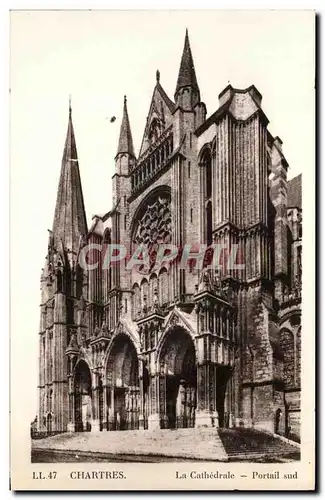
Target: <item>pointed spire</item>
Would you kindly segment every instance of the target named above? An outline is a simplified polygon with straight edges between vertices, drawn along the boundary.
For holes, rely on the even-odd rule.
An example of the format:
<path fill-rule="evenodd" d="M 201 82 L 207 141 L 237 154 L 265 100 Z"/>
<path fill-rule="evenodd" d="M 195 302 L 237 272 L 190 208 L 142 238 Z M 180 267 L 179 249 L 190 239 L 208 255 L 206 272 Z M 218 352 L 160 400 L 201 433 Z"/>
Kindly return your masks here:
<path fill-rule="evenodd" d="M 175 100 L 177 92 L 183 87 L 191 87 L 199 93 L 199 89 L 196 77 L 195 69 L 190 46 L 188 32 L 186 27 L 186 32 L 183 52 L 181 61 L 179 71 L 175 94 Z"/>
<path fill-rule="evenodd" d="M 78 161 L 76 144 L 72 119 L 71 96 L 69 99 L 69 115 L 68 126 L 64 149 L 63 153 L 61 170 L 57 196 L 53 226 L 53 236 L 56 246 L 61 239 L 64 248 L 72 251 L 77 252 L 81 235 L 87 234 L 87 225 L 84 204 Z"/>
<path fill-rule="evenodd" d="M 69 113 L 68 128 L 66 138 L 63 155 L 62 161 L 74 160 L 77 161 L 77 152 L 74 132 L 72 120 L 71 94 L 69 97 Z"/>
<path fill-rule="evenodd" d="M 119 141 L 118 146 L 117 155 L 121 153 L 127 153 L 135 157 L 132 137 L 130 124 L 128 115 L 127 106 L 127 99 L 124 95 L 124 99 L 123 116 L 120 131 Z"/>

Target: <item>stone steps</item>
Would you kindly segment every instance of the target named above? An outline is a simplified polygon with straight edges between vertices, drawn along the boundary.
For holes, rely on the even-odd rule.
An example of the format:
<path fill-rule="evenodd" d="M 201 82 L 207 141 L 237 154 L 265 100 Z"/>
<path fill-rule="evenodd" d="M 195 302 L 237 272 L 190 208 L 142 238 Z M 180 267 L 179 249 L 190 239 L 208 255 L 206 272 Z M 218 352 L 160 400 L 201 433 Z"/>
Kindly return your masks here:
<path fill-rule="evenodd" d="M 220 461 L 251 459 L 253 460 L 265 456 L 275 456 L 281 458 L 299 456 L 299 449 L 271 435 L 251 429 L 242 429 L 188 428 L 190 429 L 165 430 L 159 429 L 151 431 L 146 430 L 72 433 L 67 433 L 33 441 L 32 447 L 35 452 L 49 450 L 56 451 L 61 453 L 68 450 L 83 453 L 94 453 L 115 456 L 135 456 L 151 457 L 163 457 Z"/>
<path fill-rule="evenodd" d="M 248 455 L 252 456 L 259 456 L 264 455 L 284 457 L 291 456 L 299 456 L 299 448 L 272 435 L 255 429 L 240 429 L 219 429 L 219 435 L 226 451 L 228 457 L 239 457 Z"/>

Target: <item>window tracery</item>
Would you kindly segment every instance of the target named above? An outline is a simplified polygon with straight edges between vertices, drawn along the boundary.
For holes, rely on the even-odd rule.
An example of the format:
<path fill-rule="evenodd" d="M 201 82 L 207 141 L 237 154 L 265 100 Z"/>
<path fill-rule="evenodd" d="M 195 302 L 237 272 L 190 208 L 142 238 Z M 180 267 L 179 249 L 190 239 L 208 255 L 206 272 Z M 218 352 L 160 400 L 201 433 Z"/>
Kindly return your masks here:
<path fill-rule="evenodd" d="M 154 201 L 148 204 L 144 213 L 138 223 L 133 240 L 135 244 L 141 245 L 142 244 L 147 246 L 149 250 L 153 250 L 157 248 L 158 244 L 171 242 L 171 210 L 170 199 L 165 196 L 158 196 Z"/>
<path fill-rule="evenodd" d="M 158 138 L 160 136 L 161 130 L 160 122 L 156 119 L 154 119 L 151 124 L 148 135 L 150 142 L 151 143 L 153 144 Z"/>

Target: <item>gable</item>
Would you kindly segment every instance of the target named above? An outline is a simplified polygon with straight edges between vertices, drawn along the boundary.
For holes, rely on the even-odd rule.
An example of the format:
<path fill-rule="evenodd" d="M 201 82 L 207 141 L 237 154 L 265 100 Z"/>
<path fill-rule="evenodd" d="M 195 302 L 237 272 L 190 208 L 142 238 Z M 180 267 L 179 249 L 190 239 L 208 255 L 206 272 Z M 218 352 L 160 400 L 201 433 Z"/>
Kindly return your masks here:
<path fill-rule="evenodd" d="M 190 333 L 195 335 L 196 331 L 196 320 L 193 320 L 192 316 L 186 313 L 182 312 L 176 308 L 174 308 L 166 319 L 165 321 L 164 330 L 166 331 L 170 328 L 176 327 L 181 327 L 190 332 Z"/>
<path fill-rule="evenodd" d="M 169 98 L 159 82 L 157 82 L 153 94 L 150 106 L 142 141 L 139 156 L 139 160 L 149 147 L 155 143 L 161 133 L 171 125 L 173 121 L 173 113 L 175 105 Z"/>

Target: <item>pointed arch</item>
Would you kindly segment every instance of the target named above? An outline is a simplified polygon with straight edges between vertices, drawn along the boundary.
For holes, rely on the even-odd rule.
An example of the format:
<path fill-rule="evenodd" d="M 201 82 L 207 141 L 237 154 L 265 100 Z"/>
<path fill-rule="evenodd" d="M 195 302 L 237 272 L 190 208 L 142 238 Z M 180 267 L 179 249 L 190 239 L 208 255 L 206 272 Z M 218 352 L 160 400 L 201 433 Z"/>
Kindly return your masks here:
<path fill-rule="evenodd" d="M 168 281 L 168 272 L 166 268 L 167 267 L 162 267 L 159 272 L 158 276 L 159 296 L 160 305 L 163 306 L 169 303 L 170 297 L 169 298 L 170 289 Z"/>
<path fill-rule="evenodd" d="M 190 333 L 184 328 L 180 326 L 174 326 L 167 331 L 164 336 L 157 353 L 157 370 L 159 374 L 161 395 L 165 399 L 165 404 L 160 410 L 160 420 L 162 428 L 180 428 L 193 427 L 195 422 L 196 395 L 197 381 L 197 369 L 195 344 Z"/>
<path fill-rule="evenodd" d="M 201 148 L 199 155 L 200 174 L 201 194 L 201 199 L 200 206 L 202 226 L 202 236 L 207 245 L 211 245 L 213 241 L 212 231 L 213 233 L 213 209 L 214 203 L 212 194 L 214 182 L 213 164 L 214 162 L 212 150 L 212 143 L 207 143 Z"/>
<path fill-rule="evenodd" d="M 206 235 L 205 234 L 206 239 L 206 243 L 209 247 L 212 244 L 213 240 L 213 223 L 212 208 L 212 204 L 211 200 L 209 200 L 206 205 L 206 231 L 205 229 Z"/>
<path fill-rule="evenodd" d="M 184 326 L 180 322 L 176 322 L 176 325 L 172 325 L 166 328 L 163 332 L 158 342 L 156 352 L 156 358 L 157 366 L 158 370 L 161 357 L 161 353 L 165 344 L 167 340 L 171 335 L 176 337 L 178 336 L 183 339 L 189 336 L 194 346 L 195 346 L 195 333 L 191 331 L 191 329 L 186 326 Z M 176 313 L 173 311 L 172 315 Z M 174 318 L 174 316 L 171 317 Z M 195 350 L 196 353 L 196 347 Z"/>
<path fill-rule="evenodd" d="M 134 319 L 136 319 L 141 310 L 141 293 L 139 285 L 135 283 L 132 288 L 132 315 Z"/>
<path fill-rule="evenodd" d="M 199 163 L 203 169 L 203 183 L 204 197 L 206 200 L 211 198 L 212 194 L 212 154 L 210 145 L 203 148 L 199 158 Z"/>
<path fill-rule="evenodd" d="M 167 369 L 167 374 L 174 375 L 185 376 L 189 371 L 189 359 L 191 359 L 191 367 L 195 366 L 195 348 L 191 338 L 188 332 L 184 336 L 181 332 L 185 332 L 185 330 L 179 330 L 177 333 L 177 339 L 175 333 L 169 332 L 169 334 L 166 338 L 161 350 L 159 358 L 160 368 L 164 368 L 165 374 Z M 170 350 L 168 344 L 172 344 L 173 348 Z M 163 365 L 164 360 L 166 364 Z"/>
<path fill-rule="evenodd" d="M 141 310 L 146 307 L 148 306 L 149 285 L 147 278 L 143 278 L 140 285 L 141 297 Z"/>
<path fill-rule="evenodd" d="M 198 155 L 198 162 L 200 166 L 203 165 L 205 157 L 208 156 L 212 156 L 212 144 L 214 143 L 215 145 L 215 140 L 210 143 L 205 143 L 201 148 Z"/>
<path fill-rule="evenodd" d="M 91 383 L 92 385 L 92 371 L 90 367 L 89 361 L 87 360 L 83 357 L 79 358 L 74 368 L 73 375 L 74 384 L 76 382 L 76 378 L 78 374 L 78 373 L 85 372 L 89 372 L 90 376 Z"/>
<path fill-rule="evenodd" d="M 109 389 L 107 395 L 107 406 L 108 430 L 139 429 L 140 399 L 140 381 L 138 349 L 129 331 L 125 329 L 116 333 L 111 340 L 104 365 L 104 378 Z"/>
<path fill-rule="evenodd" d="M 112 349 L 117 338 L 121 335 L 123 335 L 128 338 L 134 347 L 136 351 L 138 357 L 140 356 L 141 348 L 139 338 L 137 332 L 134 332 L 130 329 L 126 327 L 121 319 L 115 330 L 112 336 L 107 349 L 105 355 L 103 362 L 103 367 L 105 372 L 107 369 L 107 363 L 112 351 Z"/>
<path fill-rule="evenodd" d="M 93 415 L 92 410 L 92 373 L 88 364 L 84 359 L 80 359 L 75 366 L 73 380 L 75 404 L 74 409 L 75 414 L 74 418 L 75 424 L 75 430 L 78 432 L 87 431 L 91 430 Z"/>
<path fill-rule="evenodd" d="M 123 386 L 125 385 L 130 386 L 138 384 L 139 369 L 138 362 L 138 354 L 136 344 L 130 335 L 125 330 L 115 335 L 111 342 L 107 353 L 104 367 L 108 382 L 117 386 Z"/>
<path fill-rule="evenodd" d="M 151 121 L 149 128 L 148 134 L 148 138 L 150 142 L 150 143 L 154 143 L 158 138 L 160 135 L 162 130 L 162 126 L 160 121 L 157 116 L 154 116 Z"/>
<path fill-rule="evenodd" d="M 148 303 L 150 307 L 154 307 L 155 295 L 158 291 L 158 279 L 156 273 L 152 273 L 150 276 L 149 281 L 149 298 Z"/>

